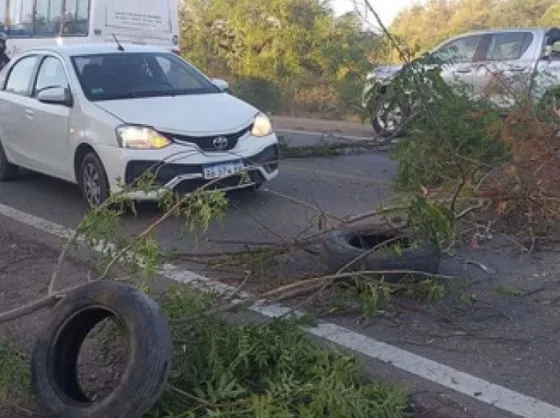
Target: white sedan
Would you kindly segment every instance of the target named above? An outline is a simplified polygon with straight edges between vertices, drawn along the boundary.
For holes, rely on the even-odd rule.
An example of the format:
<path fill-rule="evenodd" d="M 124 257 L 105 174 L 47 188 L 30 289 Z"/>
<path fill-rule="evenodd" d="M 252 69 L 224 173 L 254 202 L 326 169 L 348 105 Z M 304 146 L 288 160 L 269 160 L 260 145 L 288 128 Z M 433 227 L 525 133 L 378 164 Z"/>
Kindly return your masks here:
<path fill-rule="evenodd" d="M 101 44 L 103 45 L 59 46 L 30 50 L 14 59 L 0 73 L 0 180 L 9 180 L 22 167 L 78 184 L 88 204 L 93 207 L 107 199 L 110 193 L 116 193 L 131 185 L 148 170 L 154 175 L 154 187 L 147 191 L 133 193 L 130 197 L 140 200 L 157 200 L 165 190 L 186 194 L 204 185 L 226 190 L 242 188 L 256 188 L 278 175 L 278 142 L 268 117 L 250 105 L 228 94 L 228 84 L 221 80 L 211 80 L 174 54 L 162 49 L 133 45 Z"/>

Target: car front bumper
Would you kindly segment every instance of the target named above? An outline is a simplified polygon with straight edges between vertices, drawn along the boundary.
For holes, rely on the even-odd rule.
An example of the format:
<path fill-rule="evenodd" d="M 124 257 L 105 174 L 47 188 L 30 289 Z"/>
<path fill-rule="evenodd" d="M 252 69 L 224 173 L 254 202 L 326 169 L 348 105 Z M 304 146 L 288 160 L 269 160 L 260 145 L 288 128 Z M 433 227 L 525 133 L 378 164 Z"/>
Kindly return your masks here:
<path fill-rule="evenodd" d="M 169 191 L 180 194 L 189 194 L 201 188 L 227 191 L 252 187 L 266 183 L 279 175 L 278 167 L 279 151 L 276 135 L 272 134 L 264 138 L 252 138 L 251 142 L 247 141 L 236 150 L 225 152 L 203 152 L 198 149 L 175 144 L 163 150 L 125 150 L 120 148 L 108 147 L 99 153 L 106 169 L 112 193 L 120 192 L 130 187 L 131 191 L 126 191 L 126 196 L 134 200 L 145 201 L 158 200 Z M 240 173 L 218 179 L 206 179 L 203 172 L 203 165 L 235 162 L 243 161 L 244 170 Z M 149 172 L 149 187 L 140 186 L 142 178 L 146 179 Z"/>

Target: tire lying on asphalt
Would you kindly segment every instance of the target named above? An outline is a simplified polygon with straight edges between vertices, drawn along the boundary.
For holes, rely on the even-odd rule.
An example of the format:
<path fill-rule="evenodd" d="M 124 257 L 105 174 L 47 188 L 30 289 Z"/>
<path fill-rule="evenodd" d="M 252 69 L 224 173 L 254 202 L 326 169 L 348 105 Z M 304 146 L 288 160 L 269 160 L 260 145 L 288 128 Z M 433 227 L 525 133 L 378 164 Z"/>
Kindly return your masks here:
<path fill-rule="evenodd" d="M 327 233 L 323 241 L 323 253 L 329 269 L 334 273 L 351 264 L 345 271 L 414 271 L 435 274 L 439 272 L 442 255 L 439 247 L 434 243 L 423 240 L 413 240 L 404 230 L 397 230 L 391 231 L 381 226 L 374 226 L 359 230 L 341 229 L 332 230 Z M 393 282 L 398 281 L 410 275 L 405 273 L 384 274 L 385 280 Z M 385 247 L 372 251 L 378 244 L 401 236 L 403 238 L 390 243 Z M 398 252 L 390 245 L 399 244 Z M 414 245 L 409 244 L 414 241 Z"/>
<path fill-rule="evenodd" d="M 31 368 L 32 390 L 42 416 L 72 418 L 134 418 L 141 417 L 155 405 L 163 393 L 170 371 L 172 355 L 172 343 L 168 323 L 156 302 L 135 288 L 121 283 L 105 281 L 91 283 L 67 294 L 51 311 L 50 320 L 36 340 L 32 351 Z M 78 381 L 77 362 L 81 346 L 90 331 L 103 320 L 111 317 L 120 327 L 127 341 L 128 355 L 127 365 L 115 390 L 105 398 L 94 402 L 90 401 L 84 393 Z"/>

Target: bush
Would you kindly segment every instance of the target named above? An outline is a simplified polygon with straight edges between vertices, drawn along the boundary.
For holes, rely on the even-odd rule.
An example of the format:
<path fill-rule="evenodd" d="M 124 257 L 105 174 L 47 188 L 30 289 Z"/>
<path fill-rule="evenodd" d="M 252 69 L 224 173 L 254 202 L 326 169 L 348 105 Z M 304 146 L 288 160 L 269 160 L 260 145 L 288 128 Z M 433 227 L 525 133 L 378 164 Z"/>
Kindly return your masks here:
<path fill-rule="evenodd" d="M 265 112 L 277 113 L 283 106 L 281 90 L 278 85 L 268 80 L 259 78 L 242 78 L 233 83 L 231 89 L 232 93 L 239 98 L 247 102 Z"/>
<path fill-rule="evenodd" d="M 201 317 L 200 312 L 213 304 L 213 298 L 202 296 L 183 289 L 167 295 L 162 307 L 174 323 L 173 330 L 174 338 L 177 342 L 170 384 L 159 409 L 152 412 L 154 417 L 179 417 L 192 418 L 209 416 L 227 418 L 284 417 L 404 418 L 409 407 L 406 394 L 398 388 L 380 385 L 370 382 L 360 362 L 352 357 L 315 346 L 299 327 L 304 322 L 284 319 L 261 325 L 233 326 L 214 317 Z M 181 318 L 193 318 L 183 323 L 177 322 Z"/>
<path fill-rule="evenodd" d="M 319 85 L 306 86 L 299 89 L 293 98 L 293 108 L 296 114 L 302 114 L 306 115 L 313 114 L 323 117 L 336 117 L 340 115 L 340 110 L 338 104 L 338 98 L 336 90 L 332 87 L 324 84 L 317 84 Z"/>

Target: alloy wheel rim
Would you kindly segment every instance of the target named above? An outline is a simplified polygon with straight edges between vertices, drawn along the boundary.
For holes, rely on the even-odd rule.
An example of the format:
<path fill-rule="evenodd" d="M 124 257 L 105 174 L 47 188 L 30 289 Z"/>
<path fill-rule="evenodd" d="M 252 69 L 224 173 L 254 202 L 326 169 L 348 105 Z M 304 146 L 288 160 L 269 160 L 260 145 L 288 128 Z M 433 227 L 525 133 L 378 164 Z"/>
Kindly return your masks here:
<path fill-rule="evenodd" d="M 82 180 L 84 191 L 85 197 L 89 204 L 93 207 L 98 206 L 101 202 L 101 177 L 99 172 L 93 163 L 88 163 L 84 168 L 82 176 Z"/>
<path fill-rule="evenodd" d="M 399 126 L 402 121 L 402 112 L 399 106 L 398 106 L 390 110 L 389 111 L 390 103 L 384 103 L 381 108 L 377 115 L 378 123 L 382 129 L 388 132 L 392 132 L 394 130 Z"/>

